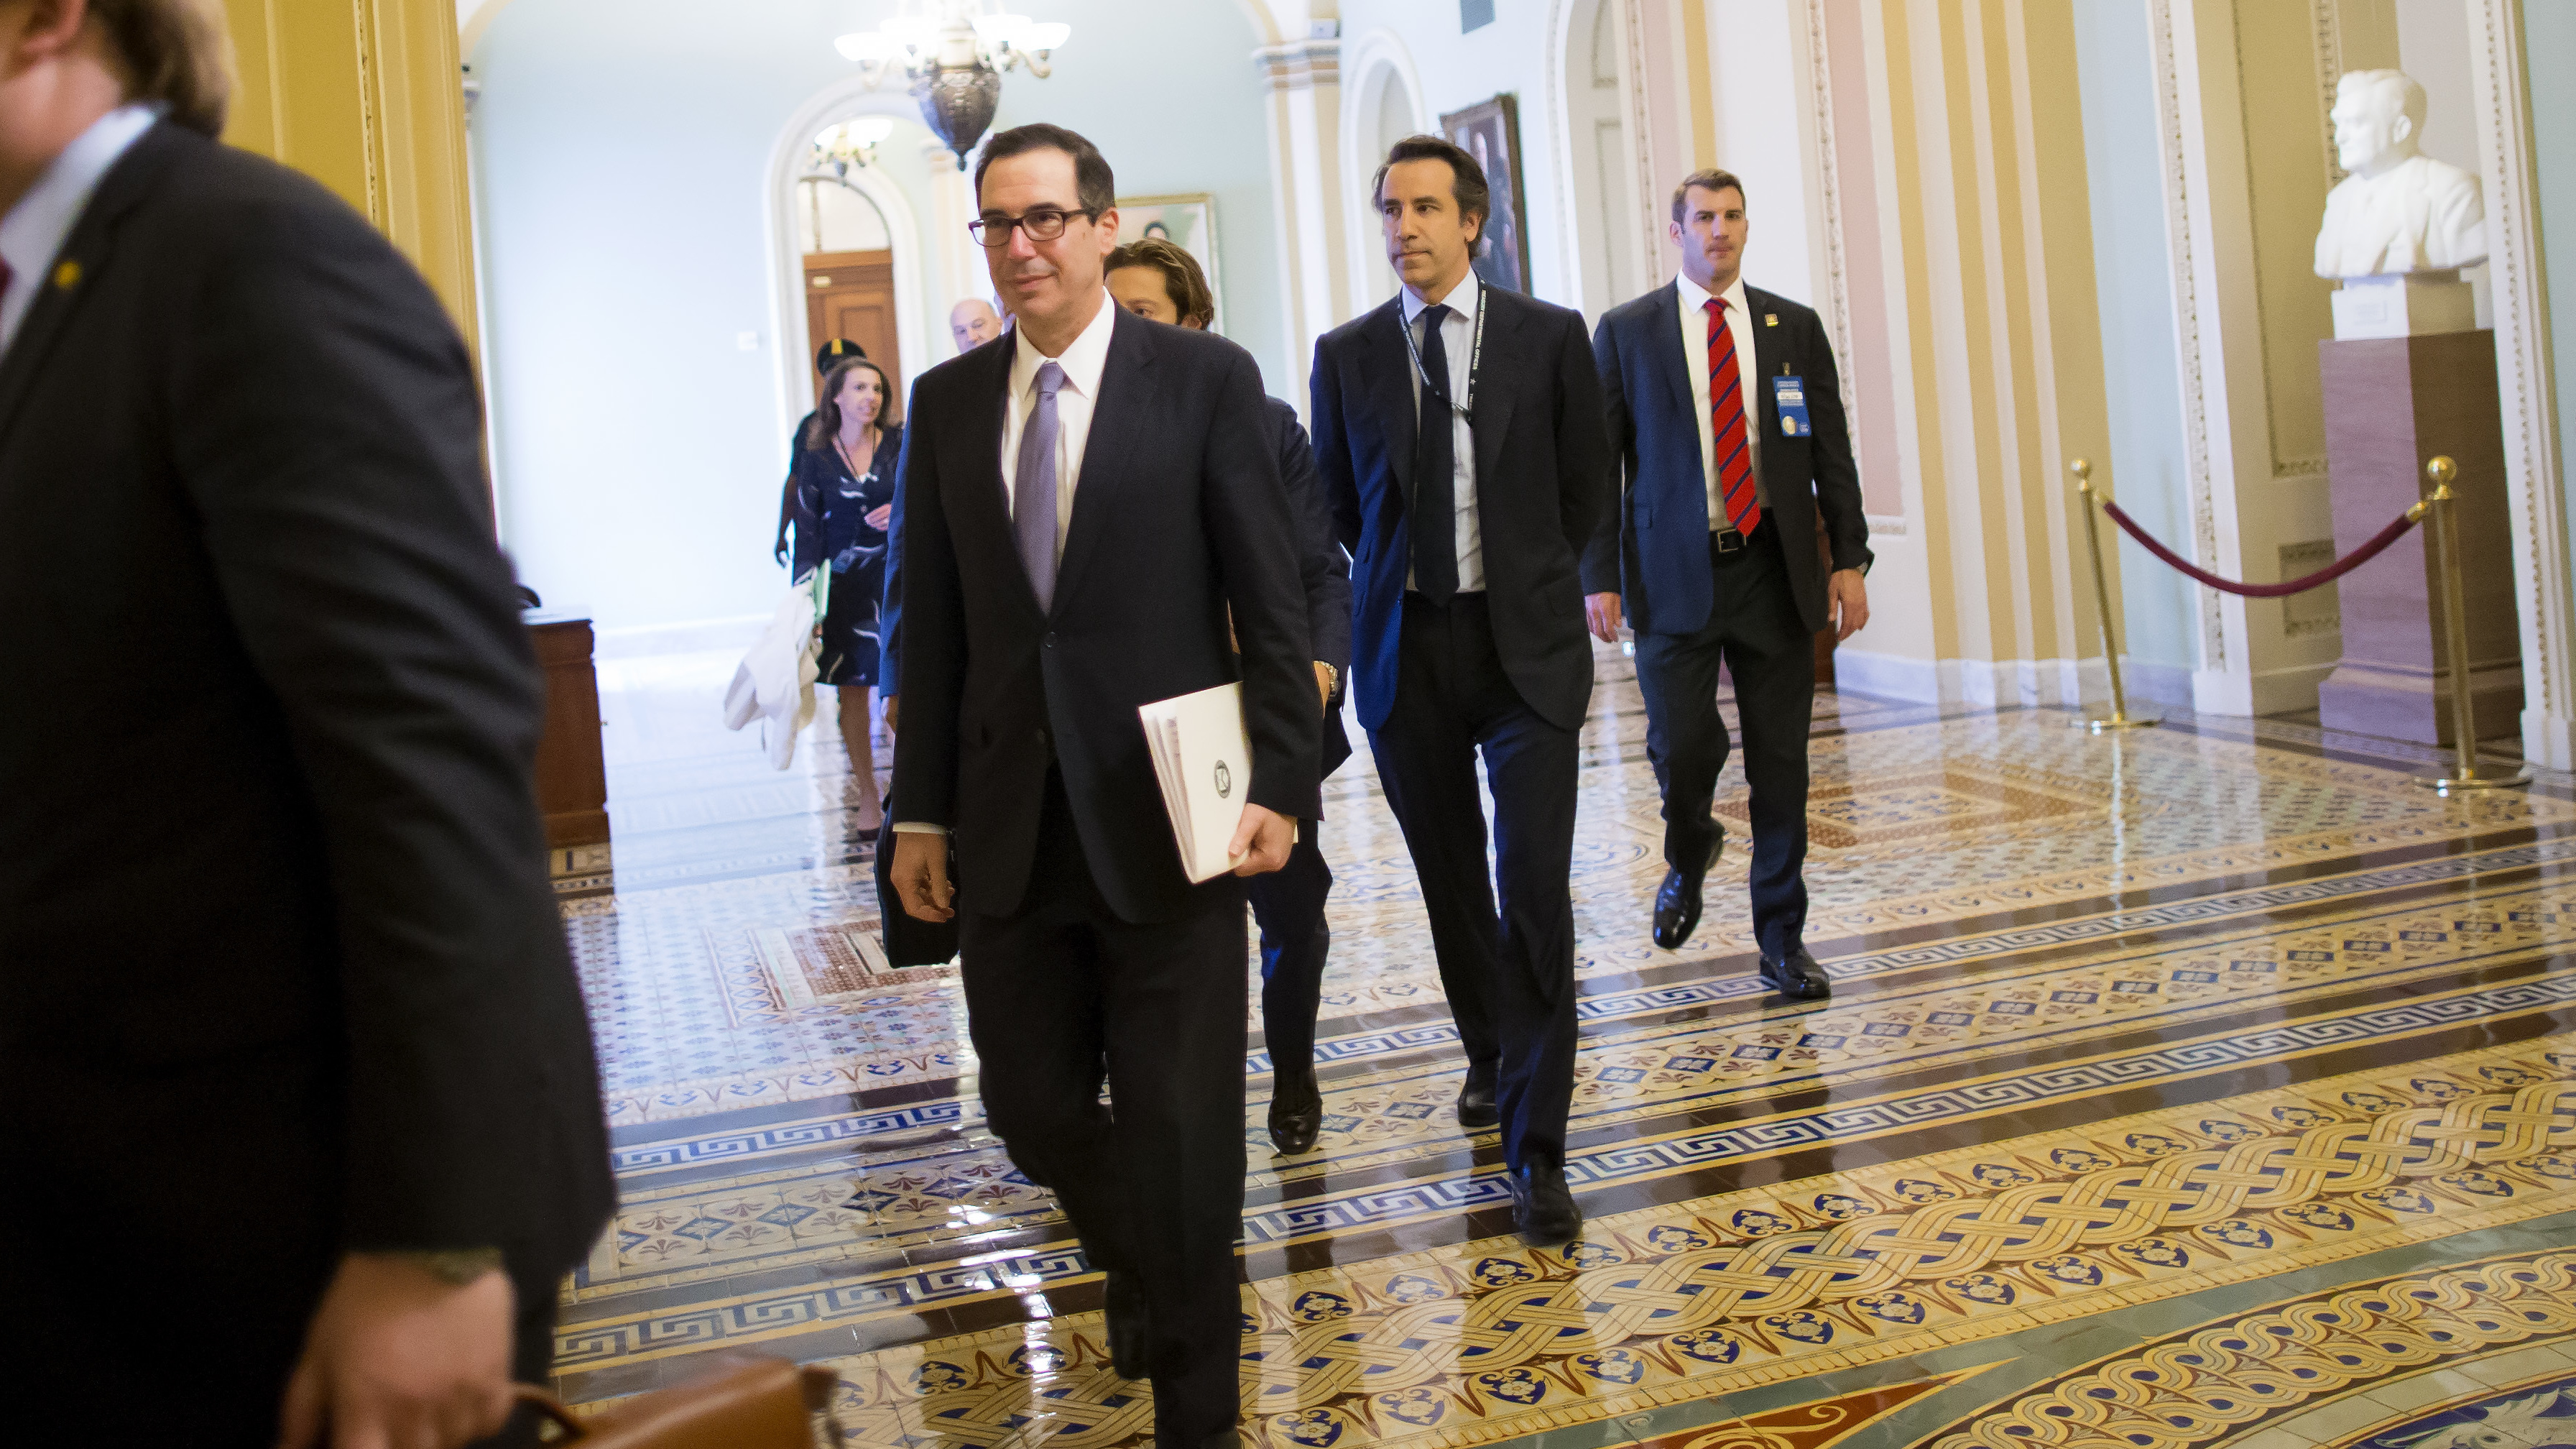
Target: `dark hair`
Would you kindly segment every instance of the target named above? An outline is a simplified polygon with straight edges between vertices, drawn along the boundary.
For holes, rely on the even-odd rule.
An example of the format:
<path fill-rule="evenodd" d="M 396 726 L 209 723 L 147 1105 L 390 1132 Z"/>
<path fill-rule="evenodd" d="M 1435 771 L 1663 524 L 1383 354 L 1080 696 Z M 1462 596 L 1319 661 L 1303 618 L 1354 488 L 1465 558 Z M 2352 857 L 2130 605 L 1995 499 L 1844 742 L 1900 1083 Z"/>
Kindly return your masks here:
<path fill-rule="evenodd" d="M 809 449 L 819 449 L 830 445 L 840 430 L 841 418 L 838 398 L 848 374 L 861 368 L 876 375 L 883 399 L 877 421 L 879 428 L 900 426 L 900 411 L 890 378 L 882 368 L 863 356 L 851 356 L 837 362 L 824 374 L 821 397 L 808 423 L 802 444 Z"/>
<path fill-rule="evenodd" d="M 1479 242 L 1491 216 L 1489 184 L 1481 167 L 1469 151 L 1443 138 L 1431 135 L 1415 135 L 1398 140 L 1391 148 L 1372 181 L 1372 202 L 1382 206 L 1384 183 L 1393 165 L 1407 160 L 1428 159 L 1445 161 L 1453 171 L 1453 198 L 1463 215 L 1477 218 Z"/>
<path fill-rule="evenodd" d="M 1718 168 L 1704 168 L 1692 172 L 1681 181 L 1674 190 L 1671 205 L 1673 222 L 1678 224 L 1683 221 L 1686 208 L 1686 192 L 1694 187 L 1714 191 L 1737 189 L 1740 200 L 1744 194 L 1744 188 L 1739 178 L 1729 171 Z"/>
<path fill-rule="evenodd" d="M 1097 215 L 1115 208 L 1115 185 L 1112 170 L 1100 151 L 1088 139 L 1069 129 L 1045 123 L 1033 123 L 998 132 L 985 141 L 974 171 L 975 194 L 980 209 L 981 184 L 988 167 L 997 160 L 1050 148 L 1067 154 L 1074 162 L 1078 208 Z"/>
<path fill-rule="evenodd" d="M 210 0 L 90 0 L 89 13 L 102 26 L 134 85 L 130 101 L 160 103 L 172 122 L 210 137 L 221 137 L 232 87 L 229 33 Z"/>
<path fill-rule="evenodd" d="M 1150 237 L 1118 246 L 1109 256 L 1104 267 L 1104 275 L 1124 268 L 1147 268 L 1160 272 L 1167 295 L 1184 323 L 1194 323 L 1203 328 L 1213 323 L 1215 312 L 1214 297 L 1197 262 L 1185 249 L 1166 239 Z"/>

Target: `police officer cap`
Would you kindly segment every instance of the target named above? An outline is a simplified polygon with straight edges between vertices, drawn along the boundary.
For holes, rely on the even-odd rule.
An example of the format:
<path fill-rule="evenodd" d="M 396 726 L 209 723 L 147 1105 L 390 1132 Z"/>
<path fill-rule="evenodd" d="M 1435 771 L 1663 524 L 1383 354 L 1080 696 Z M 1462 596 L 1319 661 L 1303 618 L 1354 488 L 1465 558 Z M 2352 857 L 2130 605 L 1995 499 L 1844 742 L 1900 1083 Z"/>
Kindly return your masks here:
<path fill-rule="evenodd" d="M 836 338 L 824 344 L 816 354 L 816 368 L 818 373 L 827 373 L 835 363 L 854 358 L 862 360 L 866 359 L 865 349 L 855 342 L 844 338 Z"/>

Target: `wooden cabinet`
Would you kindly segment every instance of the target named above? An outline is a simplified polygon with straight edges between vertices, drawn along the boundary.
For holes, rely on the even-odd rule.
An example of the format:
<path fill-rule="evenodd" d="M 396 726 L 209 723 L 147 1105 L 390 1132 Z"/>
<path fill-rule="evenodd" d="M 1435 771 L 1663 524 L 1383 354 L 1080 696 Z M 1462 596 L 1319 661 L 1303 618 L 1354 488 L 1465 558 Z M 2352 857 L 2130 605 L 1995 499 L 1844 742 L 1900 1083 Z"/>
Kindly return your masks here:
<path fill-rule="evenodd" d="M 593 663 L 594 632 L 589 618 L 557 611 L 531 610 L 525 616 L 546 682 L 545 723 L 537 757 L 535 782 L 549 845 L 561 856 L 565 847 L 600 844 L 610 840 L 598 694 Z"/>

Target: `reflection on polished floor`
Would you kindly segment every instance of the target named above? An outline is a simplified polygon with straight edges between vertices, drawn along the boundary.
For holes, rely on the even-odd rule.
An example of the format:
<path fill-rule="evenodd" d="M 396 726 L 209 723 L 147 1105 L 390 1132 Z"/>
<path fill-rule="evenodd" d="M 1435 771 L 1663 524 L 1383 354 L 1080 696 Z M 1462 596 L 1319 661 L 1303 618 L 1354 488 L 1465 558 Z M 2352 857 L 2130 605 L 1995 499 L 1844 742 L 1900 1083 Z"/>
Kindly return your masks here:
<path fill-rule="evenodd" d="M 1243 1242 L 1245 1440 L 1265 1446 L 1652 1445 L 1662 1449 L 1998 1449 L 2035 1444 L 2137 1449 L 2541 1449 L 2576 1437 L 2576 780 L 2452 801 L 2408 783 L 2435 752 L 2290 723 L 2192 718 L 2099 740 L 2054 710 L 1968 715 L 1827 694 L 1817 708 L 1809 944 L 1838 980 L 1833 1001 L 1790 1005 L 1758 987 L 1735 852 L 1712 874 L 1710 918 L 1680 954 L 1646 940 L 1659 831 L 1637 695 L 1626 661 L 1604 653 L 1586 749 L 1575 880 L 1585 1036 L 1568 1168 L 1591 1223 L 1566 1250 L 1529 1250 L 1512 1235 L 1494 1139 L 1462 1133 L 1448 1110 L 1461 1068 L 1401 844 L 1362 752 L 1326 787 L 1335 951 L 1320 1035 L 1328 1113 L 1319 1152 L 1273 1160 L 1261 1125 L 1270 1063 L 1256 1048 L 1245 1130 L 1256 1147 Z M 1044 1193 L 1019 1179 L 981 1124 L 953 974 L 883 969 L 865 844 L 846 837 L 844 765 L 826 720 L 789 774 L 714 722 L 729 656 L 605 663 L 615 889 L 565 903 L 598 1034 L 625 1198 L 613 1229 L 567 1285 L 558 1365 L 568 1397 L 596 1401 L 687 1378 L 731 1351 L 830 1361 L 844 1374 L 838 1414 L 856 1444 L 1080 1448 L 1135 1443 L 1151 1426 L 1147 1394 L 1109 1369 L 1098 1287 Z"/>

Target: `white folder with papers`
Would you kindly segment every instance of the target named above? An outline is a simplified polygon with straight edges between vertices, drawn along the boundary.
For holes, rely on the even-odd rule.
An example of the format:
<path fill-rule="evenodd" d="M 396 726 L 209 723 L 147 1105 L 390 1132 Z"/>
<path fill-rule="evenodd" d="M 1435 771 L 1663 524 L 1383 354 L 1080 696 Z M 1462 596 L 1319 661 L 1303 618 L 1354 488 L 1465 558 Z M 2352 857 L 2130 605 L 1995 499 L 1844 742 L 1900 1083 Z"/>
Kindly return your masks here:
<path fill-rule="evenodd" d="M 1198 884 L 1230 871 L 1240 860 L 1226 852 L 1240 823 L 1251 778 L 1251 755 L 1244 722 L 1240 684 L 1230 683 L 1138 708 L 1187 879 Z"/>

